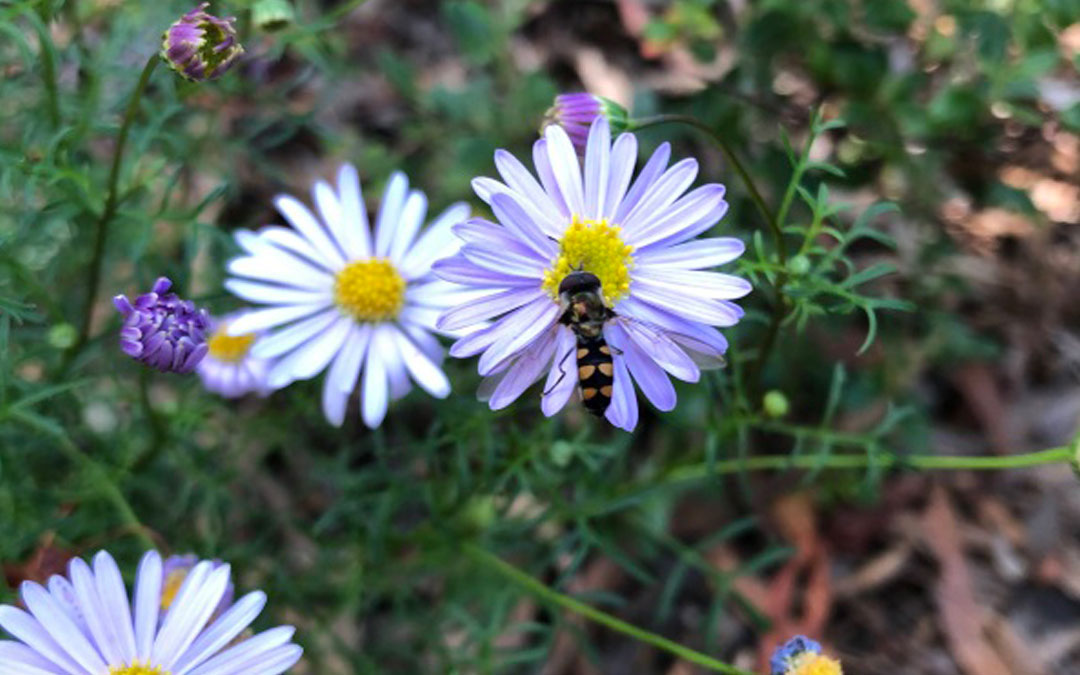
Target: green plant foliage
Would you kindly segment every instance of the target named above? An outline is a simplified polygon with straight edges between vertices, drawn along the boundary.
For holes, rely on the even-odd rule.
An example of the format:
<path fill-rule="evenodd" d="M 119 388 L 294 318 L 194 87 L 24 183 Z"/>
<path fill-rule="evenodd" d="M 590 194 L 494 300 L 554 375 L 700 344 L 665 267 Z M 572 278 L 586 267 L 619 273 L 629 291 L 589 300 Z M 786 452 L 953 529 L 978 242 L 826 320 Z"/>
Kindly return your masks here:
<path fill-rule="evenodd" d="M 554 590 L 725 662 L 770 626 L 765 612 L 737 590 L 736 579 L 771 572 L 792 550 L 749 506 L 750 469 L 740 462 L 764 455 L 794 458 L 788 470 L 827 504 L 873 499 L 882 480 L 932 449 L 920 445 L 928 414 L 899 381 L 903 344 L 941 361 L 994 358 L 996 341 L 945 310 L 945 297 L 965 288 L 943 269 L 956 249 L 937 229 L 901 256 L 894 232 L 936 222 L 947 191 L 957 189 L 951 165 L 979 166 L 1008 122 L 1035 133 L 1047 120 L 1080 131 L 1078 103 L 1055 111 L 1044 104 L 1047 77 L 1076 77 L 1077 63 L 1060 56 L 1055 36 L 1077 18 L 1075 2 L 939 2 L 955 23 L 924 21 L 906 1 L 772 0 L 751 3 L 675 0 L 649 18 L 642 39 L 708 63 L 731 51 L 730 71 L 693 94 L 635 90 L 638 111 L 678 113 L 698 121 L 698 131 L 658 122 L 639 133 L 644 152 L 665 139 L 702 163 L 702 180 L 726 183 L 731 211 L 711 234 L 740 237 L 748 246 L 736 272 L 754 282 L 744 322 L 727 331 L 729 367 L 678 387 L 679 405 L 669 414 L 648 410 L 632 436 L 595 423 L 575 407 L 549 420 L 539 413 L 535 388 L 507 410 L 493 413 L 473 396 L 479 380 L 472 361 L 446 363 L 455 393 L 444 401 L 414 394 L 395 404 L 382 428 L 369 432 L 351 411 L 343 430 L 328 427 L 319 408 L 319 381 L 299 382 L 264 399 L 225 401 L 202 390 L 196 378 L 150 374 L 116 348 L 119 319 L 107 299 L 146 288 L 161 274 L 217 313 L 237 307 L 221 287 L 226 259 L 237 253 L 232 231 L 278 221 L 270 200 L 280 191 L 304 196 L 311 181 L 346 160 L 358 165 L 369 202 L 399 168 L 427 192 L 433 212 L 463 198 L 486 217 L 469 184 L 475 176 L 493 175 L 497 147 L 527 158 L 543 113 L 557 93 L 580 88 L 558 56 L 518 59 L 548 3 L 466 1 L 414 4 L 296 1 L 296 20 L 271 33 L 253 25 L 249 2 L 222 3 L 235 15 L 249 58 L 215 83 L 193 85 L 158 67 L 134 111 L 110 212 L 110 161 L 140 69 L 159 49 L 161 32 L 190 2 L 0 1 L 0 416 L 0 563 L 23 564 L 45 545 L 77 555 L 108 547 L 129 571 L 147 547 L 229 560 L 242 588 L 263 588 L 271 598 L 263 622 L 295 622 L 309 672 L 537 672 L 562 634 L 570 634 L 595 663 L 605 663 L 604 649 L 556 600 L 523 613 L 522 589 L 464 553 L 463 544 L 493 552 Z M 672 523 L 689 499 L 729 499 L 744 510 L 704 537 L 673 534 Z M 969 179 L 975 203 L 1035 211 L 1029 199 L 991 176 Z M 572 580 L 596 559 L 609 560 L 625 583 L 603 591 L 574 594 Z M 876 401 L 886 411 L 860 432 L 839 431 L 837 420 Z M 721 572 L 705 554 L 722 543 L 740 549 L 739 568 Z M 98 231 L 107 220 L 100 289 L 88 304 Z M 858 335 L 845 353 L 822 356 L 821 335 Z M 811 90 L 808 102 L 776 84 L 781 69 Z M 676 620 L 685 606 L 701 619 L 687 641 Z M 642 72 L 659 66 L 630 49 L 626 59 Z M 875 194 L 870 206 L 844 203 L 860 189 Z M 886 354 L 880 363 L 852 366 L 876 350 Z M 14 601 L 17 589 L 0 583 L 0 602 Z M 740 635 L 720 635 L 733 621 L 746 628 Z M 905 43 L 917 23 L 926 39 Z M 743 158 L 749 185 L 729 157 Z"/>

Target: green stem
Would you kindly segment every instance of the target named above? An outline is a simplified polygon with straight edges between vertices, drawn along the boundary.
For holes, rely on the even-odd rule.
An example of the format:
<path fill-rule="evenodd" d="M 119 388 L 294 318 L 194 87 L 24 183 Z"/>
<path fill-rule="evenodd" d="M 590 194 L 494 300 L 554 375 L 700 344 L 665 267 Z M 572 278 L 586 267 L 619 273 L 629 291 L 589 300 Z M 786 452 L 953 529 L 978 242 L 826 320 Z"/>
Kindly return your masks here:
<path fill-rule="evenodd" d="M 728 474 L 752 471 L 821 470 L 864 469 L 872 466 L 879 469 L 906 467 L 925 470 L 965 470 L 984 471 L 1029 468 L 1042 465 L 1072 462 L 1074 455 L 1073 447 L 1065 446 L 1011 456 L 937 456 L 931 455 L 899 456 L 885 452 L 874 455 L 831 455 L 824 457 L 812 455 L 769 455 L 721 460 L 676 467 L 660 476 L 650 478 L 640 485 L 630 487 L 613 498 L 608 498 L 602 503 L 585 504 L 574 512 L 574 517 L 594 517 L 613 510 L 611 504 L 621 505 L 638 502 L 643 496 L 656 490 L 717 477 Z"/>
<path fill-rule="evenodd" d="M 746 671 L 735 667 L 658 635 L 635 626 L 553 589 L 528 574 L 491 553 L 467 541 L 462 546 L 465 555 L 475 562 L 496 572 L 543 600 L 591 620 L 630 637 L 668 652 L 686 661 L 718 672 L 736 675 L 754 675 Z"/>
<path fill-rule="evenodd" d="M 115 215 L 118 205 L 118 186 L 121 162 L 129 131 L 138 109 L 141 98 L 151 75 L 160 59 L 156 53 L 147 62 L 131 95 L 113 153 L 104 208 L 98 221 L 92 255 L 86 302 L 78 339 L 71 349 L 71 354 L 76 353 L 84 347 L 89 338 L 95 300 L 101 279 L 109 223 Z"/>
<path fill-rule="evenodd" d="M 707 135 L 735 170 L 746 187 L 751 197 L 766 223 L 775 241 L 781 264 L 785 263 L 787 255 L 785 242 L 777 220 L 768 207 L 751 176 L 725 139 L 709 126 L 690 116 L 671 114 L 664 114 L 630 121 L 628 129 L 638 130 L 657 125 L 671 123 L 688 125 Z"/>
<path fill-rule="evenodd" d="M 6 414 L 28 427 L 53 438 L 64 454 L 75 464 L 90 473 L 101 492 L 113 505 L 125 526 L 130 529 L 148 550 L 157 547 L 153 540 L 147 533 L 147 529 L 141 522 L 119 488 L 100 465 L 82 451 L 62 430 L 41 422 L 38 417 L 23 411 L 9 408 Z"/>
<path fill-rule="evenodd" d="M 40 23 L 35 22 L 35 27 L 38 31 L 41 44 L 41 58 L 50 123 L 54 130 L 60 126 L 60 113 L 55 59 L 55 48 L 48 30 L 48 23 L 50 19 L 45 3 L 38 7 Z"/>

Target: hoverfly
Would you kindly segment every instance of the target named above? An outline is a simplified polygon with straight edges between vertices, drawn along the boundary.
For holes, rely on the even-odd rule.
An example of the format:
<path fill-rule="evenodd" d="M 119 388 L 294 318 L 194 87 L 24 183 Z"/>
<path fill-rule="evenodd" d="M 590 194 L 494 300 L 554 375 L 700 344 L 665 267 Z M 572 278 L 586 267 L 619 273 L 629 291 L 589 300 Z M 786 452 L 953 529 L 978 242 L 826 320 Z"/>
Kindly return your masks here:
<path fill-rule="evenodd" d="M 582 402 L 588 411 L 597 416 L 603 416 L 611 402 L 614 379 L 613 346 L 609 345 L 604 335 L 604 326 L 611 320 L 620 321 L 624 330 L 635 332 L 641 342 L 651 346 L 649 356 L 659 361 L 678 361 L 679 357 L 691 360 L 698 369 L 714 369 L 724 366 L 723 355 L 714 347 L 689 335 L 675 333 L 668 337 L 670 332 L 641 319 L 617 314 L 605 304 L 601 291 L 601 282 L 595 274 L 581 270 L 569 272 L 559 285 L 559 300 L 563 311 L 557 321 L 573 330 L 577 340 L 576 351 L 577 374 Z M 571 351 L 557 366 L 560 370 L 560 378 L 551 389 L 558 385 L 567 374 L 564 367 Z M 615 348 L 616 355 L 623 353 Z"/>

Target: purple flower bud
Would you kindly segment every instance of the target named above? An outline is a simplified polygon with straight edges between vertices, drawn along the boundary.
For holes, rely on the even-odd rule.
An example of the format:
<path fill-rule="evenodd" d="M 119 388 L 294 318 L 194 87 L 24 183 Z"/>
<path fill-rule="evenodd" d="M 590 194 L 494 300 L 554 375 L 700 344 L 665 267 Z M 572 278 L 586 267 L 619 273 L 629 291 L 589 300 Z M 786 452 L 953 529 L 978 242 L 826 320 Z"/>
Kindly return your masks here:
<path fill-rule="evenodd" d="M 133 304 L 125 295 L 117 295 L 112 302 L 125 318 L 120 333 L 120 347 L 126 354 L 162 372 L 188 373 L 194 369 L 208 352 L 206 333 L 210 325 L 210 318 L 206 310 L 197 308 L 193 302 L 182 300 L 174 293 L 166 293 L 173 284 L 168 278 L 161 277 L 155 283 L 150 293 L 140 295 Z"/>
<path fill-rule="evenodd" d="M 546 112 L 541 130 L 550 124 L 559 125 L 566 131 L 579 155 L 584 156 L 587 139 L 592 122 L 600 115 L 608 120 L 611 133 L 616 134 L 627 130 L 629 123 L 628 111 L 617 103 L 606 98 L 586 93 L 572 93 L 557 95 L 553 106 Z"/>
<path fill-rule="evenodd" d="M 237 40 L 233 17 L 221 18 L 208 14 L 205 10 L 211 3 L 203 2 L 171 25 L 164 33 L 161 56 L 174 70 L 187 79 L 199 82 L 217 78 L 229 69 L 244 50 Z"/>

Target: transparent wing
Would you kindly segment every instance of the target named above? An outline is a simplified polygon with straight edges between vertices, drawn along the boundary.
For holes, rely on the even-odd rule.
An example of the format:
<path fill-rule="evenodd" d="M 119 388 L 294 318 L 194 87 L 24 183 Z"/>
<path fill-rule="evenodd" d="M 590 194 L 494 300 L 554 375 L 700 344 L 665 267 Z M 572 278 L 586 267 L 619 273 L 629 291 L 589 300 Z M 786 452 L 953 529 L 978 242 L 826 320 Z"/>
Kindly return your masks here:
<path fill-rule="evenodd" d="M 640 318 L 627 315 L 618 315 L 614 320 L 619 321 L 623 327 L 647 353 L 662 363 L 666 360 L 677 362 L 683 357 L 688 357 L 701 370 L 719 369 L 726 365 L 726 359 L 718 348 L 702 339 L 686 332 L 675 331 Z"/>

